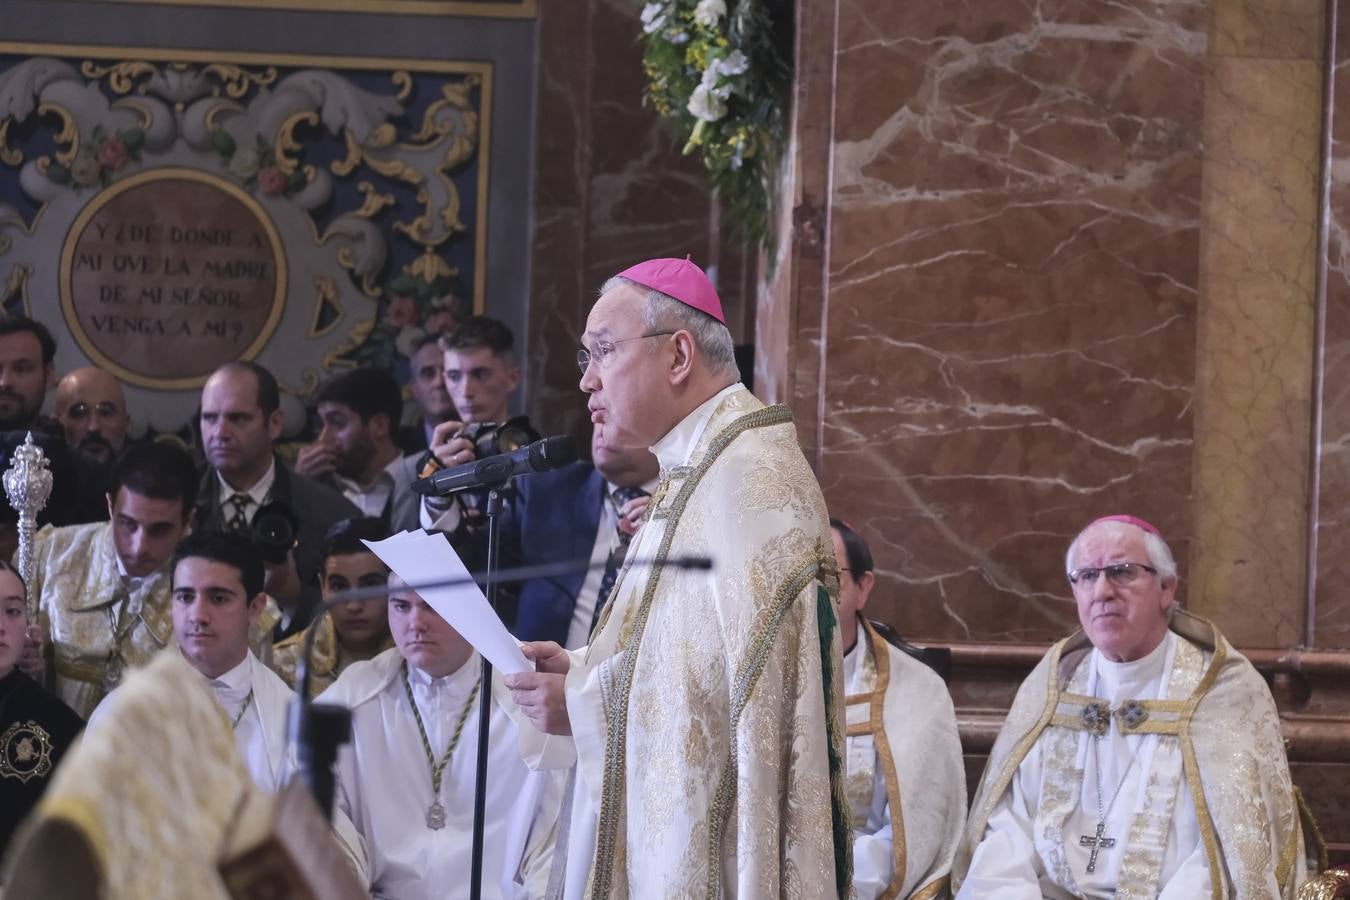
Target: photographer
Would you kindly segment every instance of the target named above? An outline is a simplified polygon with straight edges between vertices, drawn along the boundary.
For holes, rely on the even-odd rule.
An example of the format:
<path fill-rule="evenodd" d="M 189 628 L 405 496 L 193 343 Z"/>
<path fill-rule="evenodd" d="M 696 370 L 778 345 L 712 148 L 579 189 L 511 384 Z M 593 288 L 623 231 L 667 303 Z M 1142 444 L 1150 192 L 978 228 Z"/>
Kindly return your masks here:
<path fill-rule="evenodd" d="M 444 382 L 462 421 L 444 421 L 434 429 L 422 475 L 429 475 L 437 469 L 458 466 L 481 458 L 483 449 L 493 449 L 498 444 L 483 434 L 486 423 L 508 423 L 510 396 L 520 384 L 522 376 L 514 357 L 512 333 L 502 322 L 482 316 L 473 316 L 440 340 L 444 361 Z M 454 534 L 464 526 L 471 527 L 480 516 L 475 497 L 462 498 L 429 498 L 422 503 L 421 526 Z"/>
<path fill-rule="evenodd" d="M 199 531 L 228 531 L 250 535 L 267 560 L 265 591 L 275 599 L 283 614 L 273 637 L 280 639 L 302 630 L 309 622 L 320 599 L 318 579 L 322 538 L 333 522 L 359 514 L 357 509 L 336 490 L 288 470 L 274 455 L 273 446 L 285 426 L 277 382 L 269 371 L 251 362 L 235 362 L 219 368 L 203 387 L 200 418 L 203 448 L 209 465 L 198 496 L 195 528 Z"/>

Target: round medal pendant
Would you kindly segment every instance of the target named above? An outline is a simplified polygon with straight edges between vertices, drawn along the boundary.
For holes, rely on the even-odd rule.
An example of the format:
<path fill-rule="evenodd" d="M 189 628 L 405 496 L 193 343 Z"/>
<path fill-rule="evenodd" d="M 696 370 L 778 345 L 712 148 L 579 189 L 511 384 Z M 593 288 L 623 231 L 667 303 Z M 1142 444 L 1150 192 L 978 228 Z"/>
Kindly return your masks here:
<path fill-rule="evenodd" d="M 426 816 L 426 823 L 428 828 L 432 830 L 438 830 L 443 828 L 446 823 L 446 811 L 438 799 L 428 808 Z"/>

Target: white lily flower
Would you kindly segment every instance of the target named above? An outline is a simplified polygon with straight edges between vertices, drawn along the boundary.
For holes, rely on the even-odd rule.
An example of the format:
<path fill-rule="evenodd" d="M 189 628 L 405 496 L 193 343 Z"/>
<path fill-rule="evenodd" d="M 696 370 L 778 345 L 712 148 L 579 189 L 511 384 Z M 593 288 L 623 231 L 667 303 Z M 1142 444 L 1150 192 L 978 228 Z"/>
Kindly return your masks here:
<path fill-rule="evenodd" d="M 645 5 L 641 13 L 641 18 L 644 33 L 650 34 L 659 30 L 666 24 L 665 3 L 653 2 Z"/>
<path fill-rule="evenodd" d="M 686 108 L 696 118 L 706 122 L 715 122 L 726 116 L 727 108 L 724 98 L 719 96 L 705 85 L 701 84 L 692 92 Z"/>
<path fill-rule="evenodd" d="M 727 56 L 714 62 L 713 65 L 721 75 L 731 76 L 743 74 L 749 69 L 749 59 L 738 49 L 730 52 Z"/>
<path fill-rule="evenodd" d="M 694 12 L 694 19 L 696 23 L 702 26 L 711 28 L 717 25 L 721 18 L 727 14 L 726 0 L 700 0 Z"/>

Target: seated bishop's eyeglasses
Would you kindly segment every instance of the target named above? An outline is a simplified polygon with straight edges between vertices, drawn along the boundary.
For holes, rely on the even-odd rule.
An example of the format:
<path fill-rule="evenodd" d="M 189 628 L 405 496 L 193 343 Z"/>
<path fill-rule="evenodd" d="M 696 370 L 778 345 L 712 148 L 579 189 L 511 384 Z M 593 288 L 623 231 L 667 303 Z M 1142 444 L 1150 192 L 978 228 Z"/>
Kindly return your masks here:
<path fill-rule="evenodd" d="M 592 349 L 582 348 L 577 351 L 576 358 L 579 369 L 584 375 L 593 360 L 598 366 L 603 366 L 610 360 L 620 344 L 652 337 L 666 336 L 676 333 L 673 331 L 660 331 L 638 335 L 633 337 L 614 340 L 602 340 L 595 343 Z"/>
<path fill-rule="evenodd" d="M 1129 562 L 1120 562 L 1101 567 L 1086 567 L 1073 570 L 1067 573 L 1068 580 L 1076 588 L 1090 588 L 1096 581 L 1099 574 L 1104 574 L 1110 583 L 1117 587 L 1124 587 L 1134 582 L 1144 571 L 1156 576 L 1157 570 L 1153 567 L 1145 564 Z"/>

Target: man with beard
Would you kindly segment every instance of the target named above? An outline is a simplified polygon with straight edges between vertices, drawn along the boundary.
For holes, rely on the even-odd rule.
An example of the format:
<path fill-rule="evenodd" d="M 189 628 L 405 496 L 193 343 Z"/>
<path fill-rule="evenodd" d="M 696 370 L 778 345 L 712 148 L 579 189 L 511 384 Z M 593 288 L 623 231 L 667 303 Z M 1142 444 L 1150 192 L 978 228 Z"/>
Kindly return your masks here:
<path fill-rule="evenodd" d="M 325 383 L 317 393 L 317 410 L 323 425 L 316 441 L 299 450 L 295 472 L 337 489 L 365 515 L 379 519 L 391 533 L 418 528 L 419 498 L 410 488 L 417 476 L 415 456 L 403 456 L 394 440 L 403 405 L 401 391 L 391 374 L 381 369 L 363 368 L 342 373 Z"/>
<path fill-rule="evenodd" d="M 66 374 L 57 385 L 55 415 L 62 427 L 67 444 L 98 464 L 111 464 L 125 449 L 130 421 L 125 396 L 120 382 L 109 373 L 94 367 L 83 367 Z"/>
<path fill-rule="evenodd" d="M 62 526 L 103 520 L 107 514 L 102 502 L 104 469 L 72 451 L 59 424 L 40 415 L 42 405 L 54 375 L 55 340 L 43 324 L 23 316 L 0 317 L 0 468 L 7 468 L 15 448 L 21 445 L 29 432 L 48 458 L 53 475 L 53 490 L 48 502 L 39 515 L 39 523 Z M 4 520 L 13 521 L 14 513 L 9 509 L 7 500 L 0 500 Z"/>
<path fill-rule="evenodd" d="M 30 587 L 38 603 L 40 624 L 54 662 L 54 677 L 49 683 L 61 699 L 86 718 L 105 694 L 119 683 L 125 670 L 142 665 L 172 641 L 169 560 L 190 523 L 196 490 L 196 471 L 186 452 L 170 445 L 154 442 L 129 452 L 116 466 L 106 498 L 112 521 L 40 530 L 34 542 L 34 570 Z"/>

